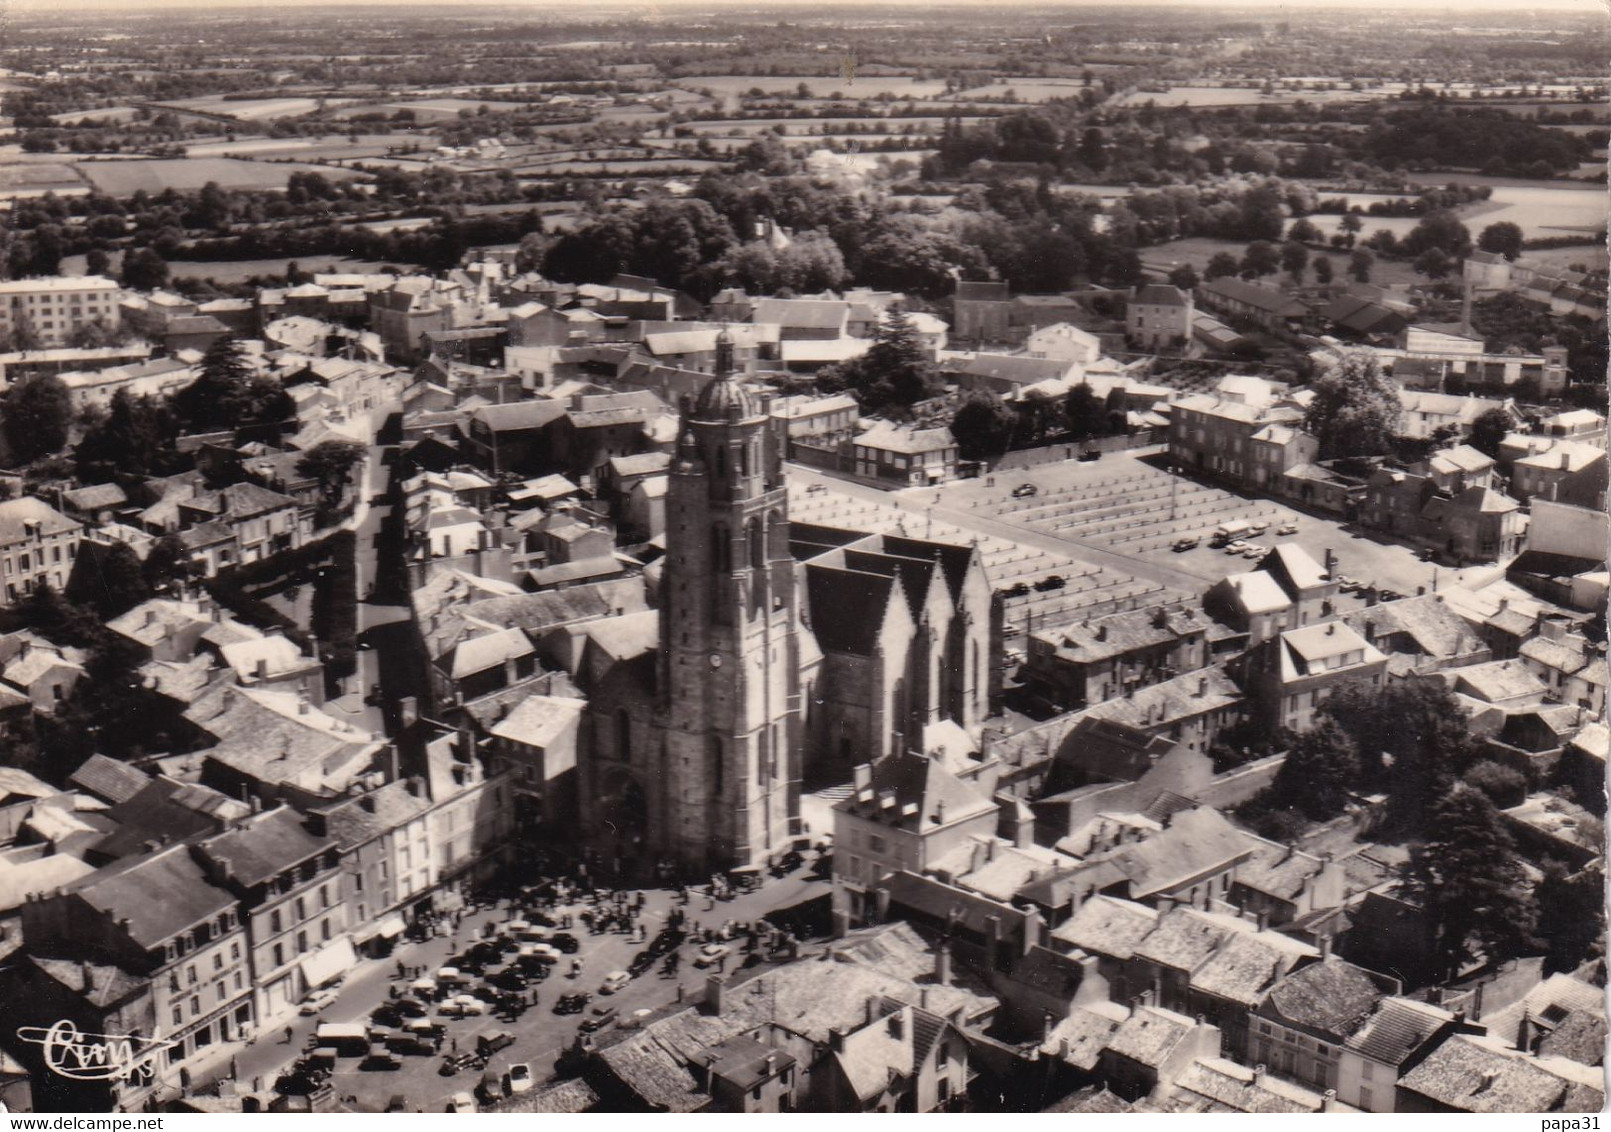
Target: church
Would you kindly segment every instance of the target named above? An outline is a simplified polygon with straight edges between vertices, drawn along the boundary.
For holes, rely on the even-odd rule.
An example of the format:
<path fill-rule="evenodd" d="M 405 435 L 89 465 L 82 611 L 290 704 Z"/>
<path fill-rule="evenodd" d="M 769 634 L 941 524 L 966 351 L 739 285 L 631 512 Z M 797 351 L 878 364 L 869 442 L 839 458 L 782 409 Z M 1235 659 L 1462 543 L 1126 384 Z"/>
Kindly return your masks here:
<path fill-rule="evenodd" d="M 982 725 L 998 702 L 1001 613 L 976 547 L 790 523 L 783 465 L 784 438 L 770 420 L 770 395 L 746 389 L 734 369 L 731 337 L 718 338 L 715 375 L 693 401 L 684 400 L 667 499 L 666 553 L 657 579 L 657 610 L 587 622 L 577 678 L 588 698 L 578 753 L 578 831 L 584 843 L 626 876 L 662 872 L 690 877 L 765 862 L 791 848 L 800 827 L 801 790 L 849 780 L 854 766 L 903 749 L 964 759 L 977 752 Z"/>

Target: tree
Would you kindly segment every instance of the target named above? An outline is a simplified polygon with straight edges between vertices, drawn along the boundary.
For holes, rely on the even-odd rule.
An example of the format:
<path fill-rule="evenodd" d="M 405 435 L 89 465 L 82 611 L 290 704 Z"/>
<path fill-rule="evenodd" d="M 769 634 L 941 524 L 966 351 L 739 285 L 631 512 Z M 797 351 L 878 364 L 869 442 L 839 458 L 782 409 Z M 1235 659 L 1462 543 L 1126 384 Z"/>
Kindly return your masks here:
<path fill-rule="evenodd" d="M 1200 281 L 1197 273 L 1190 263 L 1186 263 L 1173 268 L 1167 277 L 1170 284 L 1185 292 L 1191 292 L 1198 286 Z"/>
<path fill-rule="evenodd" d="M 1365 790 L 1386 792 L 1389 797 L 1389 820 L 1412 836 L 1424 832 L 1429 811 L 1470 761 L 1473 747 L 1468 713 L 1445 684 L 1434 681 L 1399 681 L 1380 687 L 1361 681 L 1351 681 L 1334 690 L 1321 706 L 1320 713 L 1336 720 L 1355 743 L 1360 763 L 1360 787 Z"/>
<path fill-rule="evenodd" d="M 1304 428 L 1319 440 L 1321 459 L 1376 455 L 1388 452 L 1399 425 L 1402 409 L 1397 386 L 1383 374 L 1375 354 L 1367 350 L 1348 350 L 1311 385 L 1315 396 L 1305 416 Z"/>
<path fill-rule="evenodd" d="M 1488 758 L 1476 763 L 1467 770 L 1463 777 L 1465 783 L 1483 792 L 1497 808 L 1506 808 L 1519 804 L 1524 801 L 1527 793 L 1527 782 L 1525 776 L 1513 768 Z"/>
<path fill-rule="evenodd" d="M 118 473 L 138 476 L 168 474 L 178 469 L 173 444 L 178 434 L 177 423 L 165 404 L 149 396 L 135 398 L 124 388 L 115 393 L 105 416 L 87 428 L 75 450 L 78 478 L 85 483 L 105 482 Z"/>
<path fill-rule="evenodd" d="M 292 410 L 280 384 L 273 379 L 254 376 L 247 362 L 244 347 L 232 335 L 216 339 L 202 356 L 201 376 L 194 382 L 178 391 L 171 399 L 171 407 L 191 431 L 233 430 L 255 424 L 282 421 L 292 416 Z"/>
<path fill-rule="evenodd" d="M 1574 875 L 1558 861 L 1546 860 L 1542 866 L 1543 878 L 1537 887 L 1538 934 L 1545 947 L 1546 973 L 1573 971 L 1584 963 L 1604 955 L 1605 925 L 1604 876 L 1601 866 L 1592 864 Z"/>
<path fill-rule="evenodd" d="M 999 397 L 987 392 L 975 392 L 968 397 L 953 416 L 950 429 L 957 442 L 959 456 L 965 459 L 988 460 L 1000 456 L 1007 450 L 1016 421 L 1015 414 Z"/>
<path fill-rule="evenodd" d="M 1088 385 L 1083 382 L 1071 388 L 1064 402 L 1064 413 L 1069 431 L 1077 440 L 1107 432 L 1107 409 L 1105 400 L 1098 398 Z"/>
<path fill-rule="evenodd" d="M 140 559 L 128 544 L 115 541 L 109 545 L 86 541 L 82 544 L 68 581 L 66 596 L 72 602 L 92 608 L 103 622 L 116 618 L 147 599 L 150 595 Z"/>
<path fill-rule="evenodd" d="M 121 281 L 124 286 L 133 290 L 154 291 L 166 285 L 169 278 L 168 262 L 153 248 L 145 247 L 133 249 L 125 253 L 122 264 Z"/>
<path fill-rule="evenodd" d="M 61 380 L 53 375 L 30 377 L 11 386 L 0 400 L 0 424 L 14 460 L 19 463 L 29 463 L 43 456 L 59 451 L 67 443 L 72 417 L 72 406 L 69 392 Z"/>
<path fill-rule="evenodd" d="M 1272 785 L 1278 799 L 1316 822 L 1327 820 L 1342 812 L 1350 791 L 1354 789 L 1359 775 L 1359 762 L 1357 749 L 1353 741 L 1335 719 L 1321 714 L 1311 729 L 1299 735 L 1293 742 L 1285 760 Z"/>
<path fill-rule="evenodd" d="M 1301 284 L 1303 275 L 1308 263 L 1308 252 L 1304 245 L 1294 240 L 1290 240 L 1282 245 L 1280 254 L 1282 269 L 1290 275 L 1296 284 Z"/>
<path fill-rule="evenodd" d="M 1531 950 L 1539 912 L 1512 838 L 1490 800 L 1480 791 L 1461 782 L 1431 808 L 1427 823 L 1432 835 L 1411 851 L 1405 893 L 1425 909 L 1434 930 L 1437 951 L 1446 977 L 1453 979 L 1470 960 L 1503 961 Z"/>
<path fill-rule="evenodd" d="M 1406 255 L 1417 256 L 1430 248 L 1437 248 L 1451 258 L 1461 258 L 1470 250 L 1471 242 L 1469 231 L 1453 212 L 1446 209 L 1438 209 L 1426 214 L 1403 240 L 1400 250 Z"/>
<path fill-rule="evenodd" d="M 1322 255 L 1316 257 L 1313 263 L 1313 272 L 1316 283 L 1321 286 L 1327 286 L 1331 284 L 1334 278 L 1334 270 L 1332 262 L 1329 257 Z"/>
<path fill-rule="evenodd" d="M 1483 251 L 1504 255 L 1507 260 L 1514 261 L 1522 253 L 1523 239 L 1523 232 L 1517 224 L 1510 222 L 1497 222 L 1486 226 L 1478 237 L 1477 246 Z"/>
<path fill-rule="evenodd" d="M 1100 173 L 1106 168 L 1108 161 L 1105 145 L 1105 139 L 1101 129 L 1093 126 L 1086 129 L 1083 134 L 1078 151 L 1079 160 L 1094 172 Z"/>
<path fill-rule="evenodd" d="M 1238 259 L 1233 253 L 1226 251 L 1221 251 L 1214 254 L 1205 267 L 1205 278 L 1210 281 L 1220 278 L 1234 276 L 1238 273 L 1240 266 Z"/>
<path fill-rule="evenodd" d="M 935 395 L 944 387 L 934 366 L 925 356 L 908 315 L 897 305 L 891 307 L 877 330 L 874 342 L 865 354 L 841 367 L 846 386 L 854 391 L 863 405 L 875 409 L 890 406 L 906 407 Z"/>
<path fill-rule="evenodd" d="M 1449 272 L 1453 265 L 1448 255 L 1438 247 L 1428 247 L 1417 256 L 1412 265 L 1416 273 L 1425 275 L 1432 280 L 1443 279 Z"/>
<path fill-rule="evenodd" d="M 1239 274 L 1244 278 L 1250 279 L 1273 274 L 1280 270 L 1281 260 L 1280 254 L 1274 244 L 1266 240 L 1256 240 L 1248 245 L 1246 252 L 1239 266 Z"/>
<path fill-rule="evenodd" d="M 1312 244 L 1321 242 L 1322 234 L 1319 228 L 1311 221 L 1305 217 L 1294 221 L 1288 232 L 1288 239 L 1306 244 Z"/>
<path fill-rule="evenodd" d="M 1497 459 L 1501 443 L 1514 427 L 1514 421 L 1508 412 L 1499 408 L 1491 408 L 1480 414 L 1472 423 L 1469 437 L 1467 443 L 1491 458 Z"/>
<path fill-rule="evenodd" d="M 107 252 L 99 248 L 92 248 L 86 253 L 85 270 L 87 275 L 96 276 L 104 276 L 110 269 L 111 260 Z"/>
<path fill-rule="evenodd" d="M 297 470 L 318 480 L 321 497 L 325 507 L 334 508 L 340 506 L 353 469 L 365 459 L 365 445 L 353 440 L 333 439 L 322 442 L 304 454 L 297 462 Z"/>
<path fill-rule="evenodd" d="M 176 583 L 183 583 L 195 577 L 197 572 L 192 560 L 191 553 L 177 535 L 165 535 L 152 545 L 142 566 L 142 575 L 149 590 L 155 593 L 167 592 Z"/>
<path fill-rule="evenodd" d="M 1355 249 L 1350 257 L 1349 272 L 1353 279 L 1360 283 L 1369 283 L 1371 276 L 1371 272 L 1375 259 L 1370 251 L 1363 249 Z"/>

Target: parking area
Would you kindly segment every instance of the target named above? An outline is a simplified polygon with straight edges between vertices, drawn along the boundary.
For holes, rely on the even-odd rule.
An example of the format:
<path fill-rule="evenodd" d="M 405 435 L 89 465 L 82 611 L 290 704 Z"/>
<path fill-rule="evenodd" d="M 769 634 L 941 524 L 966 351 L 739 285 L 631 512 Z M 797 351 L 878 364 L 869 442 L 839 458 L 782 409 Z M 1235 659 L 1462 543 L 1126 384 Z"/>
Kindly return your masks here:
<path fill-rule="evenodd" d="M 829 892 L 828 885 L 804 868 L 723 901 L 692 891 L 684 904 L 669 890 L 642 890 L 641 932 L 589 931 L 580 917 L 593 906 L 583 899 L 551 908 L 552 917 L 571 916 L 578 949 L 553 963 L 546 978 L 528 985 L 537 1002 L 517 1017 L 478 1013 L 455 1017 L 441 1009 L 449 994 L 437 994 L 421 1017 L 440 1027 L 441 1045 L 434 1053 L 427 1045 L 407 1053 L 399 1041 L 393 1069 L 355 1044 L 335 1061 L 328 1083 L 345 1107 L 362 1111 L 447 1112 L 456 1093 L 471 1093 L 479 1109 L 486 1108 L 483 1078 L 501 1083 L 511 1066 L 527 1065 L 537 1085 L 551 1078 L 557 1056 L 571 1045 L 598 1006 L 615 1007 L 617 1019 L 630 1023 L 636 1011 L 658 1009 L 702 990 L 709 969 L 729 973 L 747 957 L 748 936 L 736 932 L 728 957 L 708 969 L 695 964 L 701 945 L 696 934 L 734 924 L 759 922 L 771 910 L 793 907 Z M 363 1027 L 367 1038 L 376 1009 L 407 992 L 418 977 L 431 978 L 452 959 L 524 915 L 507 901 L 465 913 L 455 933 L 402 944 L 387 959 L 365 960 L 344 980 L 334 999 L 315 1016 L 299 1016 L 290 1024 L 264 1034 L 237 1057 L 237 1079 L 243 1088 L 272 1089 L 277 1079 L 318 1044 L 315 1034 L 319 1024 L 342 1023 Z M 679 912 L 690 936 L 678 947 L 675 973 L 665 972 L 665 955 L 611 994 L 600 993 L 611 972 L 625 971 Z M 481 1065 L 466 1065 L 447 1076 L 443 1066 L 452 1056 L 475 1053 L 479 1036 L 504 1031 L 514 1039 Z M 559 998 L 572 993 L 592 996 L 579 1013 L 555 1013 Z M 580 975 L 570 976 L 572 958 L 581 961 Z M 509 965 L 510 953 L 491 970 Z M 483 975 L 467 975 L 469 982 L 481 982 Z"/>
<path fill-rule="evenodd" d="M 792 520 L 957 542 L 977 541 L 994 586 L 1005 594 L 1006 629 L 1010 649 L 1025 632 L 1165 601 L 1193 599 L 1221 577 L 1251 568 L 1257 556 L 1279 541 L 1297 542 L 1321 563 L 1333 552 L 1339 573 L 1362 583 L 1408 595 L 1493 574 L 1493 567 L 1452 569 L 1421 560 L 1412 548 L 1370 538 L 1340 521 L 1308 514 L 1272 500 L 1246 497 L 1154 466 L 1161 448 L 1107 452 L 1098 460 L 1065 459 L 979 478 L 891 493 L 791 466 L 789 481 Z M 1264 530 L 1239 536 L 1245 545 L 1234 552 L 1210 545 L 1220 524 L 1242 521 Z"/>

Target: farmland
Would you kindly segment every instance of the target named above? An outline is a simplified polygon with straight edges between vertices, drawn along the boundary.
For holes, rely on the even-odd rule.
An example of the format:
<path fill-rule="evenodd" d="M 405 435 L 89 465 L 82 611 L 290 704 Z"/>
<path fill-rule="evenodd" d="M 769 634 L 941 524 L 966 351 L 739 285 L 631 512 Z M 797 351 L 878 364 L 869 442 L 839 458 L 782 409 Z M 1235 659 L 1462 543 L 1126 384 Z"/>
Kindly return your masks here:
<path fill-rule="evenodd" d="M 196 190 L 213 181 L 225 190 L 262 190 L 283 189 L 292 174 L 299 171 L 318 171 L 332 179 L 345 179 L 360 175 L 349 171 L 305 164 L 255 162 L 203 157 L 193 159 L 84 161 L 77 166 L 83 177 L 98 191 L 115 196 L 128 196 L 140 190 L 155 194 L 169 188 L 181 191 Z"/>
<path fill-rule="evenodd" d="M 945 86 L 943 82 L 896 76 L 860 76 L 836 66 L 830 73 L 814 75 L 773 76 L 725 75 L 687 77 L 677 80 L 677 85 L 691 91 L 709 91 L 714 96 L 731 100 L 757 89 L 769 94 L 793 94 L 803 85 L 813 98 L 879 99 L 885 97 L 898 100 L 934 98 L 944 93 Z"/>

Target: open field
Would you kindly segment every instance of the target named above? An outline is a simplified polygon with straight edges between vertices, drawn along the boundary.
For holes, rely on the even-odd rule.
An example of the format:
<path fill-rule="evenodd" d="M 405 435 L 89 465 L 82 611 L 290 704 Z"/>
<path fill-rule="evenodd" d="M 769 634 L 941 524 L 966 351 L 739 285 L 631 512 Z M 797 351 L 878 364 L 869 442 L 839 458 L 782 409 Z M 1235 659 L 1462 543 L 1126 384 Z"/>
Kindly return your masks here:
<path fill-rule="evenodd" d="M 332 134 L 324 137 L 256 138 L 205 142 L 189 145 L 185 151 L 190 159 L 209 157 L 248 157 L 258 159 L 347 160 L 386 154 L 389 148 L 408 145 L 414 139 L 407 133 L 360 135 L 355 143 L 345 135 Z"/>
<path fill-rule="evenodd" d="M 278 118 L 306 115 L 334 105 L 340 105 L 347 100 L 329 100 L 310 98 L 282 98 L 251 100 L 228 100 L 219 95 L 201 98 L 177 100 L 157 104 L 174 109 L 230 117 L 243 121 L 266 121 Z"/>
<path fill-rule="evenodd" d="M 1159 107 L 1191 106 L 1198 107 L 1273 105 L 1289 104 L 1301 100 L 1312 103 L 1369 101 L 1393 96 L 1397 93 L 1385 90 L 1369 91 L 1335 90 L 1329 91 L 1277 89 L 1273 94 L 1265 95 L 1257 88 L 1238 87 L 1180 86 L 1164 92 L 1139 90 L 1129 92 L 1117 101 L 1117 105 L 1140 106 L 1150 102 Z"/>
<path fill-rule="evenodd" d="M 794 94 L 802 84 L 817 98 L 836 96 L 853 99 L 874 99 L 886 94 L 897 99 L 937 97 L 945 90 L 943 81 L 914 79 L 910 77 L 875 75 L 859 76 L 836 70 L 831 75 L 763 76 L 729 75 L 684 77 L 676 80 L 676 85 L 693 91 L 708 90 L 718 97 L 736 98 L 756 88 L 769 94 Z"/>
<path fill-rule="evenodd" d="M 301 270 L 311 273 L 359 273 L 380 269 L 381 264 L 338 256 L 307 256 L 301 257 L 215 262 L 174 261 L 170 263 L 170 274 L 177 278 L 211 278 L 221 283 L 239 282 L 257 276 L 283 276 L 289 263 L 294 260 Z"/>
<path fill-rule="evenodd" d="M 1467 221 L 1476 233 L 1483 226 L 1498 222 L 1516 223 L 1527 238 L 1597 232 L 1605 228 L 1607 220 L 1607 200 L 1605 187 L 1566 187 L 1557 182 L 1545 182 L 1532 185 L 1505 185 L 1496 187 L 1486 206 L 1474 206 Z"/>
<path fill-rule="evenodd" d="M 332 179 L 346 179 L 360 175 L 349 171 L 296 163 L 272 163 L 243 161 L 226 158 L 186 159 L 85 161 L 78 166 L 79 172 L 99 191 L 115 196 L 128 196 L 141 189 L 154 194 L 170 187 L 179 191 L 198 190 L 211 180 L 226 190 L 282 190 L 292 174 L 301 171 L 318 172 Z"/>
<path fill-rule="evenodd" d="M 352 118 L 362 114 L 382 113 L 391 115 L 403 110 L 411 112 L 417 122 L 430 123 L 457 120 L 462 110 L 474 114 L 483 106 L 492 114 L 530 109 L 534 104 L 523 102 L 498 101 L 446 98 L 413 101 L 398 100 L 381 103 L 362 103 L 347 106 L 335 112 L 332 117 L 338 119 Z"/>
<path fill-rule="evenodd" d="M 1565 267 L 1580 265 L 1588 271 L 1605 271 L 1611 264 L 1611 258 L 1604 243 L 1536 250 L 1523 250 L 1524 258 Z"/>
<path fill-rule="evenodd" d="M 1146 267 L 1163 272 L 1188 262 L 1201 276 L 1209 260 L 1219 251 L 1228 251 L 1240 258 L 1246 249 L 1246 242 L 1217 240 L 1203 237 L 1195 237 L 1139 249 L 1140 258 Z M 1426 282 L 1414 273 L 1409 263 L 1378 258 L 1371 271 L 1371 283 L 1381 286 L 1405 285 Z M 1348 262 L 1348 252 L 1329 253 L 1338 277 L 1343 277 Z M 1368 223 L 1362 235 L 1368 235 L 1375 229 Z"/>
<path fill-rule="evenodd" d="M 87 120 L 98 123 L 121 124 L 134 120 L 140 112 L 134 107 L 112 106 L 78 111 L 71 111 L 50 115 L 51 121 L 64 125 L 75 125 L 81 121 Z"/>
<path fill-rule="evenodd" d="M 996 79 L 989 83 L 962 91 L 953 96 L 957 100 L 980 99 L 1003 99 L 1011 92 L 1019 102 L 1036 103 L 1065 98 L 1078 98 L 1086 85 L 1081 78 L 1049 79 L 1025 76 Z M 1097 85 L 1096 90 L 1100 94 L 1102 89 Z"/>
<path fill-rule="evenodd" d="M 58 161 L 22 160 L 18 147 L 4 147 L 0 152 L 0 197 L 39 195 L 47 191 L 88 191 L 84 180 L 71 165 Z"/>

